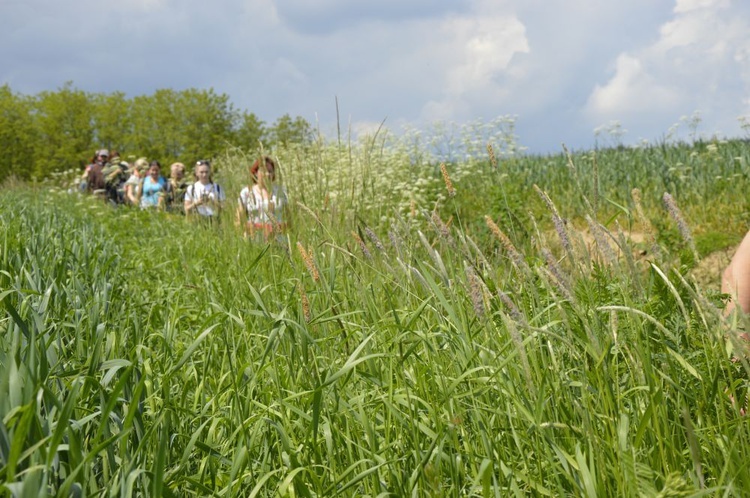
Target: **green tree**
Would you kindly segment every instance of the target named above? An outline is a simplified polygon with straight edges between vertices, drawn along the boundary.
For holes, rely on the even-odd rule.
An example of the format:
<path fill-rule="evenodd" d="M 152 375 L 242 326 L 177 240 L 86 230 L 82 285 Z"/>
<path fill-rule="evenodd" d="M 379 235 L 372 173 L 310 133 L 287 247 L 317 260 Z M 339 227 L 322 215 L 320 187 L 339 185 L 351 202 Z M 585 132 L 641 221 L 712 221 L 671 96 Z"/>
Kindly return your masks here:
<path fill-rule="evenodd" d="M 225 94 L 216 94 L 213 89 L 205 90 L 188 89 L 181 92 L 178 101 L 179 117 L 183 126 L 181 139 L 183 143 L 179 154 L 186 160 L 191 161 L 203 158 L 214 158 L 231 144 L 238 115 L 229 101 L 229 97 Z"/>
<path fill-rule="evenodd" d="M 160 89 L 150 96 L 139 96 L 134 98 L 132 103 L 133 125 L 131 142 L 134 149 L 151 158 L 157 158 L 165 164 L 176 160 L 187 162 L 202 158 L 212 158 L 219 154 L 232 140 L 238 115 L 230 103 L 227 94 L 216 94 L 212 89 L 208 90 L 189 89 L 178 92 L 170 89 Z"/>
<path fill-rule="evenodd" d="M 62 171 L 83 163 L 92 156 L 95 150 L 92 114 L 93 107 L 89 95 L 82 91 L 72 87 L 72 83 L 68 82 L 56 92 L 41 92 L 33 102 L 33 112 L 34 124 L 37 131 L 34 156 L 36 160 L 33 169 L 33 176 L 44 177 L 55 171 Z"/>
<path fill-rule="evenodd" d="M 14 174 L 23 179 L 30 179 L 35 147 L 35 131 L 31 116 L 31 99 L 13 93 L 7 84 L 0 87 L 0 152 L 0 182 L 12 174 Z"/>
<path fill-rule="evenodd" d="M 268 140 L 271 145 L 280 146 L 285 146 L 292 144 L 309 145 L 313 140 L 314 136 L 312 127 L 309 122 L 299 116 L 292 118 L 289 114 L 285 114 L 276 120 L 268 131 Z"/>
<path fill-rule="evenodd" d="M 142 155 L 165 162 L 175 159 L 180 155 L 182 145 L 178 130 L 181 126 L 176 109 L 177 103 L 177 92 L 170 89 L 159 89 L 152 96 L 136 96 L 133 101 L 134 128 L 132 138 L 132 146 L 139 151 L 137 155 Z"/>
<path fill-rule="evenodd" d="M 111 94 L 95 94 L 91 96 L 93 113 L 92 117 L 95 134 L 95 141 L 98 146 L 112 150 L 116 150 L 123 154 L 136 152 L 128 150 L 132 140 L 133 122 L 131 115 L 131 101 L 128 100 L 123 92 L 115 92 Z"/>
<path fill-rule="evenodd" d="M 4 154 L 0 161 L 0 180 L 13 173 L 24 179 L 47 177 L 50 173 L 84 165 L 99 147 L 118 151 L 124 156 L 142 156 L 160 160 L 165 166 L 176 159 L 188 164 L 200 158 L 216 158 L 229 146 L 236 146 L 251 154 L 261 142 L 267 148 L 297 144 L 308 145 L 314 138 L 312 127 L 305 119 L 284 114 L 269 127 L 252 112 L 235 110 L 226 94 L 216 93 L 213 89 L 157 90 L 151 95 L 140 95 L 129 99 L 123 92 L 89 94 L 73 87 L 70 81 L 56 91 L 46 91 L 31 97 L 14 94 L 8 85 L 0 86 L 0 145 Z"/>
<path fill-rule="evenodd" d="M 265 142 L 268 131 L 266 128 L 265 123 L 254 114 L 244 110 L 240 115 L 232 144 L 249 153 L 258 147 L 259 142 Z"/>

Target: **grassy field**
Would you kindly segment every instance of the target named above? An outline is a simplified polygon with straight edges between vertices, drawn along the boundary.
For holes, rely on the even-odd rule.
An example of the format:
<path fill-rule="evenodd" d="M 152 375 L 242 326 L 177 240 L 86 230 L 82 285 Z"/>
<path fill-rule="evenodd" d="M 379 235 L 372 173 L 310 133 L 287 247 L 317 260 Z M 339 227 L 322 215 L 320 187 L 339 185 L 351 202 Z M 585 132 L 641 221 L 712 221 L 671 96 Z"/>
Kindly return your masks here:
<path fill-rule="evenodd" d="M 228 211 L 219 226 L 205 226 L 180 217 L 112 207 L 44 185 L 7 187 L 0 192 L 0 496 L 706 496 L 744 496 L 750 488 L 750 425 L 745 415 L 750 367 L 736 336 L 746 323 L 723 318 L 718 272 L 701 266 L 714 252 L 730 250 L 743 237 L 750 215 L 747 192 L 750 148 L 744 141 L 668 145 L 544 156 L 518 156 L 500 148 L 447 164 L 371 139 L 360 144 L 276 151 L 291 201 L 288 232 L 269 245 L 242 240 Z M 231 151 L 217 162 L 219 178 L 232 199 L 240 189 L 249 159 Z"/>

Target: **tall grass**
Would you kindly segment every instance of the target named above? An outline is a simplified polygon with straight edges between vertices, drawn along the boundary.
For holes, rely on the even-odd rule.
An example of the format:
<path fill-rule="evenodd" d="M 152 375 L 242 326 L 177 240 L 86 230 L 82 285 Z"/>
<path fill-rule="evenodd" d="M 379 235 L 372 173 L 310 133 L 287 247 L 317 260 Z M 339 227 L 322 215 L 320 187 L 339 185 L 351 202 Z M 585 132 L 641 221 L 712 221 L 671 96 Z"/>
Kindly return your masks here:
<path fill-rule="evenodd" d="M 743 143 L 607 151 L 549 157 L 498 157 L 497 165 L 481 160 L 445 164 L 456 195 L 449 197 L 437 164 L 420 165 L 373 140 L 362 145 L 276 151 L 291 198 L 291 227 L 284 239 L 267 245 L 243 241 L 228 214 L 219 226 L 204 226 L 181 218 L 108 207 L 78 196 L 24 189 L 0 192 L 0 295 L 4 308 L 0 329 L 0 474 L 5 495 L 442 496 L 540 496 L 742 495 L 750 486 L 749 427 L 744 416 L 749 366 L 735 338 L 738 326 L 721 318 L 721 297 L 702 288 L 688 273 L 696 258 L 661 205 L 662 194 L 669 191 L 697 236 L 741 224 L 744 204 L 727 205 L 740 188 L 731 175 L 746 175 L 747 152 Z M 642 247 L 629 238 L 630 229 L 642 228 L 630 195 L 633 188 L 641 188 L 645 215 L 653 225 L 660 250 L 639 258 Z M 231 197 L 250 159 L 230 154 L 219 163 L 220 178 Z M 411 185 L 405 196 L 395 187 L 397 180 Z M 694 170 L 683 178 L 676 173 L 687 163 Z"/>

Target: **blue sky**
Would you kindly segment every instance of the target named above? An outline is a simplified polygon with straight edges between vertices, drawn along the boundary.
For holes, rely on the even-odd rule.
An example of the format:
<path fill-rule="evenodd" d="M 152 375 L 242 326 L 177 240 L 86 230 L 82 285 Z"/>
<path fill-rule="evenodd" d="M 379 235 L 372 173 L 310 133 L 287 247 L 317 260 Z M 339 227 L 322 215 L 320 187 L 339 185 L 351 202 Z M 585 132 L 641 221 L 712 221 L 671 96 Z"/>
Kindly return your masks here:
<path fill-rule="evenodd" d="M 6 21 L 0 35 L 0 84 L 9 84 L 14 91 L 28 94 L 57 89 L 68 80 L 82 90 L 97 92 L 124 91 L 127 95 L 149 94 L 160 88 L 210 88 L 228 95 L 236 107 L 249 110 L 270 123 L 283 114 L 305 117 L 325 131 L 335 129 L 337 98 L 343 126 L 358 134 L 374 130 L 383 120 L 394 133 L 408 127 L 427 128 L 436 122 L 461 123 L 515 115 L 519 142 L 535 153 L 560 152 L 562 143 L 577 150 L 612 141 L 619 132 L 623 143 L 657 142 L 670 137 L 688 139 L 693 130 L 703 137 L 746 136 L 738 118 L 750 115 L 750 3 L 745 0 L 250 0 L 67 0 L 0 0 L 0 17 Z M 686 124 L 693 115 L 701 118 L 695 131 Z"/>

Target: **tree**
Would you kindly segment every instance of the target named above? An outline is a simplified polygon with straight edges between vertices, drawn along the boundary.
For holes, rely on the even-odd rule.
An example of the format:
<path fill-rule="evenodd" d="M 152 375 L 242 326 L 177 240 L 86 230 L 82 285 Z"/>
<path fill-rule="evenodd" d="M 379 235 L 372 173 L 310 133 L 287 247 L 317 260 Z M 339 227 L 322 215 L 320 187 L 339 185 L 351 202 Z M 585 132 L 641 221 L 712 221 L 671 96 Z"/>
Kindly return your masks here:
<path fill-rule="evenodd" d="M 218 157 L 229 146 L 239 147 L 252 154 L 260 142 L 268 148 L 295 144 L 308 145 L 314 138 L 312 127 L 305 119 L 287 114 L 278 118 L 270 128 L 252 112 L 235 110 L 226 94 L 218 94 L 212 89 L 189 89 L 185 90 L 159 89 L 151 95 L 141 95 L 128 99 L 122 91 L 109 94 L 90 94 L 77 89 L 69 82 L 56 91 L 46 91 L 31 97 L 15 95 L 7 84 L 0 88 L 0 147 L 4 154 L 0 158 L 0 180 L 13 173 L 24 179 L 39 178 L 77 166 L 81 167 L 93 156 L 95 149 L 104 148 L 120 152 L 124 156 L 144 156 L 161 161 L 165 166 L 175 160 L 190 163 L 201 158 L 210 159 Z"/>
<path fill-rule="evenodd" d="M 137 96 L 133 99 L 132 108 L 134 119 L 134 129 L 131 145 L 138 155 L 142 155 L 151 158 L 157 158 L 161 161 L 165 162 L 179 157 L 181 150 L 181 142 L 178 131 L 180 124 L 175 108 L 177 99 L 176 92 L 170 89 L 161 89 L 149 96 Z"/>
<path fill-rule="evenodd" d="M 76 89 L 69 82 L 56 92 L 42 92 L 33 102 L 33 115 L 34 125 L 37 131 L 34 156 L 36 160 L 33 169 L 33 176 L 44 177 L 53 172 L 66 170 L 73 166 L 80 165 L 93 155 L 95 148 L 93 144 L 94 130 L 92 115 L 93 108 L 90 97 L 83 91 Z"/>
<path fill-rule="evenodd" d="M 134 151 L 128 151 L 128 147 L 131 143 L 133 130 L 133 123 L 131 109 L 131 102 L 127 100 L 123 92 L 115 92 L 111 94 L 95 94 L 91 96 L 92 102 L 92 116 L 95 133 L 94 140 L 98 147 L 116 150 L 123 154 Z"/>
<path fill-rule="evenodd" d="M 247 152 L 254 151 L 258 146 L 259 142 L 264 142 L 268 132 L 263 121 L 258 118 L 254 113 L 243 111 L 240 116 L 233 140 L 233 144 L 238 147 Z"/>
<path fill-rule="evenodd" d="M 7 84 L 0 87 L 0 150 L 2 154 L 0 158 L 0 182 L 12 174 L 24 179 L 30 179 L 34 159 L 35 141 L 35 132 L 31 116 L 31 102 L 29 98 L 20 96 L 13 93 Z"/>
<path fill-rule="evenodd" d="M 231 143 L 234 135 L 234 125 L 238 118 L 238 114 L 229 101 L 229 97 L 225 94 L 216 94 L 213 89 L 203 90 L 190 89 L 180 92 L 178 106 L 181 121 L 183 125 L 182 134 L 183 146 L 181 152 L 183 156 L 192 160 L 217 157 Z"/>
<path fill-rule="evenodd" d="M 313 140 L 314 136 L 312 127 L 309 122 L 299 116 L 293 119 L 289 114 L 285 114 L 276 120 L 268 132 L 268 137 L 270 144 L 278 146 L 285 146 L 292 144 L 309 145 Z"/>

